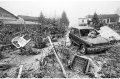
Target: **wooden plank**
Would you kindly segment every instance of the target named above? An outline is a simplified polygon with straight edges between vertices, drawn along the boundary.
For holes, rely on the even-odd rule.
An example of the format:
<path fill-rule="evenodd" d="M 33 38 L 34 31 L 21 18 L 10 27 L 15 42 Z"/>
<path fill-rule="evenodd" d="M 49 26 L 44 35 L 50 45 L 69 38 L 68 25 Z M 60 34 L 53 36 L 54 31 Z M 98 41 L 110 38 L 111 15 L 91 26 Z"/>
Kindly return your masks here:
<path fill-rule="evenodd" d="M 55 55 L 62 69 L 64 75 L 67 79 L 67 75 L 65 70 L 57 54 L 55 50 L 55 48 L 52 42 L 50 37 L 48 35 L 48 38 L 53 49 Z"/>
<path fill-rule="evenodd" d="M 21 77 L 23 65 L 21 65 L 19 71 L 19 73 L 17 78 L 20 78 Z"/>

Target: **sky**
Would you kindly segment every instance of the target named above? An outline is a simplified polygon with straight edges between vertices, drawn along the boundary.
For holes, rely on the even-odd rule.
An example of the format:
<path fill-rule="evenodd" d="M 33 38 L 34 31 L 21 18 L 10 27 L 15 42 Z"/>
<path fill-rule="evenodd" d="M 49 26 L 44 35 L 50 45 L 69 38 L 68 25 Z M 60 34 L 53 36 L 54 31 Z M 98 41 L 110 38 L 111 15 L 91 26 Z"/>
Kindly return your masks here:
<path fill-rule="evenodd" d="M 97 0 L 99 1 L 92 0 L 94 1 L 88 0 L 1 0 L 0 3 L 0 7 L 2 7 L 17 16 L 17 15 L 21 15 L 36 16 L 40 16 L 40 12 L 42 11 L 44 15 L 44 16 L 49 17 L 60 17 L 63 11 L 65 11 L 70 22 L 70 24 L 71 26 L 79 24 L 78 23 L 78 18 L 83 18 L 87 15 L 90 14 L 94 14 L 96 12 L 98 14 L 114 14 L 117 9 L 120 8 L 120 1 L 113 1 L 109 0 L 111 1 L 105 0 L 106 1 L 101 0 L 103 1 Z"/>

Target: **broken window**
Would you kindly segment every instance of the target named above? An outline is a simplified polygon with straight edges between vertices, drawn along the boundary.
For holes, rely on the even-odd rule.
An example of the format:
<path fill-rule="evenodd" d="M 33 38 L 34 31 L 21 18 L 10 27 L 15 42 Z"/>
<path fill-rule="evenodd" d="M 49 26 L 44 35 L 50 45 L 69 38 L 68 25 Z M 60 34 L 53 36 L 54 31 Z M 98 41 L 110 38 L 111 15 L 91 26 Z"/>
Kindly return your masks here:
<path fill-rule="evenodd" d="M 93 31 L 94 31 L 97 36 L 99 34 L 96 30 L 92 29 L 83 29 L 81 30 L 80 31 L 81 36 L 88 36 L 89 33 Z"/>
<path fill-rule="evenodd" d="M 79 36 L 79 31 L 80 30 L 76 29 L 75 28 L 74 33 L 76 36 Z"/>
<path fill-rule="evenodd" d="M 73 34 L 76 34 L 74 35 L 79 36 L 79 30 L 74 28 L 72 28 L 70 32 Z"/>
<path fill-rule="evenodd" d="M 88 35 L 90 31 L 90 29 L 82 29 L 81 31 L 80 29 L 81 36 L 88 36 Z"/>
<path fill-rule="evenodd" d="M 72 28 L 70 32 L 70 33 L 74 33 L 74 29 Z"/>

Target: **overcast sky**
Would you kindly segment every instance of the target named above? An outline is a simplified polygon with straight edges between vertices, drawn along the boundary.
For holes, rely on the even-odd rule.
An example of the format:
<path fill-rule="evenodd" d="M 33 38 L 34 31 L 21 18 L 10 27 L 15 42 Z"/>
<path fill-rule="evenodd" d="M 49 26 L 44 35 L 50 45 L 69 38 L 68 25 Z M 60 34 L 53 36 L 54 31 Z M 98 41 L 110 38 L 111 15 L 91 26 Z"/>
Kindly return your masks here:
<path fill-rule="evenodd" d="M 86 0 L 88 1 L 74 0 L 31 0 L 27 1 L 29 0 L 15 1 L 1 0 L 0 3 L 0 7 L 4 7 L 3 8 L 9 11 L 15 15 L 22 15 L 35 16 L 39 16 L 41 11 L 42 11 L 45 16 L 48 17 L 59 17 L 64 10 L 67 14 L 67 16 L 70 21 L 71 25 L 78 24 L 78 18 L 84 17 L 89 14 L 93 14 L 96 10 L 97 14 L 111 14 L 115 13 L 116 9 L 120 8 L 120 1 L 107 1 L 109 0 L 105 1 L 90 1 Z"/>

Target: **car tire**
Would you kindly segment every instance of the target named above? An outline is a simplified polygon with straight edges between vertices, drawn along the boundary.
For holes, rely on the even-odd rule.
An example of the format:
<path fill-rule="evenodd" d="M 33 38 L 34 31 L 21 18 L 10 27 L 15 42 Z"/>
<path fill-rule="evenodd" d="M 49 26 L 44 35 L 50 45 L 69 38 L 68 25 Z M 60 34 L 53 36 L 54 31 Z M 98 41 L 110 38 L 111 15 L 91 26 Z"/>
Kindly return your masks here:
<path fill-rule="evenodd" d="M 87 48 L 85 44 L 81 44 L 79 50 L 80 53 L 85 55 L 87 52 Z"/>

